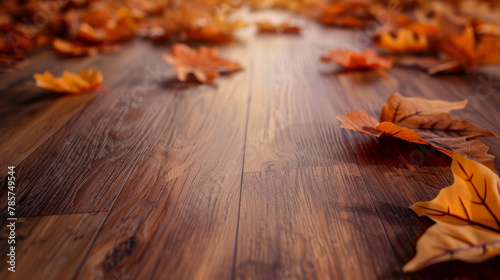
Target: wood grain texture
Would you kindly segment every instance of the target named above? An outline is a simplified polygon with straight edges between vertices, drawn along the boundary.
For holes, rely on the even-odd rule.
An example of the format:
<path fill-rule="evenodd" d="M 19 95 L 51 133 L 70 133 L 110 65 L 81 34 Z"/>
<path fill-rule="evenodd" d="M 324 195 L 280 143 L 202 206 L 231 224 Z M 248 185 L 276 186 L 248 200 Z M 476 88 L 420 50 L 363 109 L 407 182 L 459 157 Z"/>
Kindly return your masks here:
<path fill-rule="evenodd" d="M 414 274 L 403 274 L 401 268 L 415 253 L 415 243 L 429 224 L 428 220 L 418 218 L 408 207 L 415 202 L 433 199 L 440 189 L 452 183 L 451 158 L 420 146 L 387 137 L 376 138 L 342 129 L 335 117 L 362 108 L 378 118 L 383 103 L 393 93 L 452 101 L 471 100 L 466 110 L 454 114 L 500 135 L 500 67 L 488 67 L 474 73 L 457 76 L 430 76 L 416 69 L 396 68 L 385 71 L 344 71 L 338 67 L 319 64 L 318 59 L 322 52 L 334 47 L 361 49 L 367 46 L 363 32 L 323 27 L 306 21 L 301 36 L 258 36 L 223 47 L 221 55 L 239 61 L 246 67 L 244 71 L 219 77 L 213 85 L 178 82 L 172 68 L 160 58 L 171 46 L 132 42 L 118 54 L 71 60 L 56 60 L 51 53 L 40 51 L 25 68 L 0 77 L 4 97 L 0 104 L 0 116 L 9 135 L 0 136 L 3 164 L 17 166 L 17 212 L 26 222 L 20 230 L 24 240 L 38 241 L 28 246 L 22 266 L 34 268 L 18 274 L 27 279 L 42 275 L 47 279 L 249 279 L 498 279 L 499 258 L 476 265 L 454 262 L 435 265 Z M 34 72 L 55 71 L 92 67 L 102 70 L 109 92 L 87 95 L 72 99 L 45 97 L 43 91 L 32 89 L 26 81 Z M 500 145 L 499 139 L 481 139 L 489 146 L 499 169 Z M 0 193 L 1 217 L 6 217 L 6 181 L 4 177 Z M 71 242 L 72 231 L 61 231 L 66 225 L 85 237 Z M 39 230 L 58 237 L 37 238 Z M 51 271 L 37 264 L 39 258 L 46 262 Z M 52 262 L 42 257 L 47 252 L 55 256 Z"/>
<path fill-rule="evenodd" d="M 4 222 L 2 224 L 2 230 L 0 238 L 1 266 L 0 275 L 1 279 L 71 279 L 94 239 L 107 213 L 103 212 L 77 214 L 20 218 L 16 222 L 16 269 L 14 273 L 7 270 L 7 256 L 8 250 L 7 237 L 9 233 Z"/>
<path fill-rule="evenodd" d="M 60 76 L 64 70 L 78 73 L 80 69 L 87 69 L 92 66 L 97 67 L 102 71 L 105 78 L 104 85 L 112 85 L 115 81 L 117 76 L 122 77 L 116 70 L 127 67 L 138 51 L 142 53 L 144 46 L 136 44 L 129 48 L 130 54 L 126 56 L 94 57 L 84 60 L 80 58 L 68 59 L 59 59 L 47 52 L 41 59 L 36 59 L 29 64 L 29 69 L 5 74 L 0 80 L 5 81 L 0 94 L 3 98 L 0 102 L 0 131 L 0 152 L 2 156 L 0 160 L 0 177 L 6 176 L 6 166 L 16 165 L 33 151 L 52 135 L 86 104 L 96 96 L 96 92 L 83 94 L 75 96 L 67 96 L 62 98 L 59 94 L 41 89 L 35 87 L 34 74 L 49 71 L 55 76 Z M 102 67 L 105 59 L 107 67 Z"/>
<path fill-rule="evenodd" d="M 133 55 L 138 52 L 139 56 L 128 56 L 122 63 L 128 62 L 128 69 L 123 71 L 113 68 L 104 68 L 110 77 L 109 84 L 111 90 L 98 95 L 92 104 L 92 110 L 87 110 L 71 119 L 23 162 L 23 166 L 28 165 L 33 168 L 19 170 L 19 185 L 23 185 L 18 194 L 19 215 L 24 216 L 99 211 L 109 209 L 138 159 L 142 147 L 141 142 L 149 136 L 162 118 L 167 107 L 162 107 L 161 98 L 169 100 L 173 97 L 163 91 L 163 85 L 156 80 L 163 78 L 166 64 L 153 55 L 144 60 L 144 53 L 151 53 L 152 46 L 141 45 L 131 50 Z M 148 67 L 153 67 L 150 74 L 143 63 L 150 63 Z M 94 66 L 101 68 L 103 62 Z M 5 217 L 5 208 L 1 213 Z M 2 195 L 2 201 L 7 198 Z"/>
<path fill-rule="evenodd" d="M 105 224 L 78 274 L 78 279 L 113 279 L 113 270 L 120 275 L 141 279 L 227 279 L 230 275 L 237 224 L 243 156 L 249 92 L 249 77 L 252 70 L 250 63 L 251 57 L 241 60 L 244 48 L 233 47 L 221 51 L 230 58 L 239 57 L 246 69 L 241 73 L 236 73 L 230 78 L 221 78 L 221 84 L 214 86 L 182 85 L 175 83 L 170 88 L 186 88 L 176 93 L 166 114 L 149 139 L 140 159 L 112 209 Z"/>
<path fill-rule="evenodd" d="M 344 164 L 325 167 L 317 167 L 249 173 L 245 173 L 242 190 L 242 198 L 236 264 L 236 279 L 376 279 L 399 278 L 401 274 L 392 253 L 376 210 L 367 191 L 358 168 L 355 164 Z"/>

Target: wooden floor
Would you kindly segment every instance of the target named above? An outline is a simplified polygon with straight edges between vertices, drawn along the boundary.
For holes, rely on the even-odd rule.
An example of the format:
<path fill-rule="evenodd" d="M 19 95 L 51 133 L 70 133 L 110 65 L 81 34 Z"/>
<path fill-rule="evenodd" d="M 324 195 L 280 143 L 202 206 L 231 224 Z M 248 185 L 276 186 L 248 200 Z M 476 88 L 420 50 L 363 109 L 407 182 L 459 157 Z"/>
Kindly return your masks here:
<path fill-rule="evenodd" d="M 171 67 L 160 58 L 170 49 L 168 45 L 153 45 L 139 39 L 125 45 L 120 53 L 86 58 L 59 59 L 48 49 L 34 53 L 24 68 L 0 76 L 0 142 L 2 187 L 0 193 L 2 228 L 0 244 L 0 279 L 486 279 L 500 278 L 500 258 L 476 265 L 455 262 L 436 265 L 413 274 L 403 274 L 401 268 L 415 253 L 415 243 L 428 225 L 425 219 L 419 220 L 408 207 L 415 202 L 432 199 L 439 190 L 452 182 L 449 157 L 439 154 L 426 155 L 419 146 L 388 138 L 379 139 L 342 129 L 335 117 L 348 111 L 363 109 L 378 117 L 383 102 L 393 93 L 454 101 L 469 98 L 468 110 L 458 115 L 500 135 L 500 67 L 485 68 L 469 75 L 432 77 L 416 69 L 394 68 L 388 71 L 346 72 L 318 64 L 321 52 L 334 47 L 364 48 L 367 37 L 362 32 L 322 27 L 307 22 L 301 36 L 255 36 L 221 48 L 222 55 L 241 62 L 245 67 L 244 71 L 220 77 L 213 85 L 178 82 Z M 109 91 L 62 98 L 34 86 L 33 74 L 49 70 L 59 76 L 63 70 L 76 70 L 90 67 L 101 70 Z M 17 184 L 16 273 L 7 272 L 6 179 L 8 165 L 16 165 Z M 483 139 L 497 159 L 495 167 L 499 168 L 500 140 Z"/>

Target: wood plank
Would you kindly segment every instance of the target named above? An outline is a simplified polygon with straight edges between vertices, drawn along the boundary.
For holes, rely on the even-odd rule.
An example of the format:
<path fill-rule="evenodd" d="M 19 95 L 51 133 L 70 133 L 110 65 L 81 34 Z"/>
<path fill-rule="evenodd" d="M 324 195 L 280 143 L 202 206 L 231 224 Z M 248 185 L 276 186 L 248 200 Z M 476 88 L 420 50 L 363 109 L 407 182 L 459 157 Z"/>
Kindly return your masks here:
<path fill-rule="evenodd" d="M 246 46 L 234 46 L 222 50 L 224 56 L 240 61 L 247 68 L 241 73 L 236 73 L 229 77 L 220 77 L 216 86 L 187 84 L 176 94 L 169 114 L 144 144 L 146 148 L 141 151 L 142 155 L 119 197 L 79 273 L 77 279 L 88 279 L 94 277 L 102 279 L 113 279 L 112 270 L 123 276 L 140 279 L 226 279 L 230 277 L 238 215 L 239 200 L 249 93 L 249 81 L 253 71 L 250 62 L 253 57 L 244 55 L 252 51 Z"/>
<path fill-rule="evenodd" d="M 386 238 L 385 233 L 357 166 L 353 164 L 342 164 L 332 166 L 245 173 L 243 182 L 236 265 L 235 279 L 393 279 L 402 277 Z"/>
<path fill-rule="evenodd" d="M 103 211 L 94 213 L 89 213 L 65 215 L 26 217 L 18 218 L 15 231 L 16 235 L 16 261 L 15 272 L 7 271 L 7 255 L 10 245 L 7 244 L 8 229 L 3 222 L 0 240 L 0 247 L 2 267 L 0 274 L 0 279 L 71 279 L 75 271 L 91 245 L 106 215 Z"/>
<path fill-rule="evenodd" d="M 176 90 L 167 90 L 161 82 L 168 66 L 165 62 L 158 60 L 164 50 L 147 45 L 142 45 L 134 58 L 128 57 L 129 69 L 122 72 L 110 67 L 115 73 L 109 91 L 98 95 L 85 111 L 73 118 L 26 159 L 22 164 L 29 167 L 19 171 L 18 185 L 22 186 L 18 194 L 19 215 L 25 216 L 100 211 L 110 208 L 141 154 L 140 150 L 145 148 L 142 142 L 150 136 L 165 116 L 173 98 Z M 0 203 L 6 200 L 5 196 L 1 196 Z M 5 207 L 1 213 L 5 217 Z"/>
<path fill-rule="evenodd" d="M 451 159 L 436 152 L 428 153 L 424 147 L 385 137 L 379 140 L 349 131 L 343 131 L 351 137 L 352 150 L 357 156 L 359 168 L 366 184 L 372 186 L 367 189 L 374 202 L 398 261 L 399 267 L 403 266 L 415 253 L 414 249 L 417 238 L 422 234 L 421 224 L 417 222 L 416 215 L 407 207 L 416 202 L 429 200 L 435 197 L 440 189 L 449 185 L 452 181 L 451 173 L 449 167 Z M 463 92 L 457 88 L 464 85 L 449 84 L 447 88 L 435 91 L 444 85 L 436 86 L 440 82 L 421 75 L 414 70 L 398 69 L 397 73 L 383 79 L 370 80 L 370 84 L 358 82 L 360 78 L 369 80 L 369 76 L 365 78 L 356 73 L 347 73 L 337 78 L 343 86 L 347 96 L 356 96 L 361 92 L 365 101 L 360 100 L 359 109 L 364 109 L 376 116 L 379 115 L 381 106 L 389 95 L 398 91 L 403 92 L 408 96 L 422 96 L 435 99 L 460 100 L 464 98 L 439 93 L 441 92 Z M 438 265 L 411 275 L 414 279 L 445 278 L 452 278 L 466 275 L 473 278 L 489 276 L 494 270 L 491 262 L 476 266 L 463 266 L 456 263 L 450 263 Z"/>
<path fill-rule="evenodd" d="M 4 120 L 0 124 L 0 130 L 4 133 L 0 134 L 0 152 L 3 156 L 0 160 L 0 178 L 6 175 L 7 166 L 16 165 L 26 157 L 64 124 L 85 105 L 94 99 L 96 92 L 63 97 L 55 93 L 34 87 L 33 73 L 42 73 L 47 70 L 51 71 L 53 75 L 58 76 L 65 70 L 74 72 L 91 67 L 97 68 L 103 72 L 104 80 L 104 85 L 113 85 L 117 79 L 122 77 L 122 72 L 115 69 L 125 68 L 134 60 L 136 54 L 144 51 L 145 45 L 133 44 L 128 48 L 126 53 L 119 55 L 93 57 L 84 60 L 80 58 L 70 59 L 58 59 L 52 56 L 47 56 L 50 61 L 43 60 L 22 70 L 7 74 L 5 78 L 9 81 L 19 80 L 18 84 L 11 82 L 16 85 L 4 90 L 0 104 L 0 119 Z"/>
<path fill-rule="evenodd" d="M 308 38 L 296 38 L 285 40 L 279 37 L 265 37 L 256 41 L 262 51 L 257 53 L 255 60 L 256 68 L 263 74 L 255 75 L 252 82 L 253 86 L 248 132 L 245 160 L 245 172 L 252 172 L 264 170 L 292 169 L 297 167 L 334 165 L 343 162 L 349 163 L 354 161 L 345 152 L 344 141 L 339 141 L 342 135 L 334 133 L 338 126 L 338 122 L 335 118 L 337 112 L 326 93 L 323 80 L 328 79 L 319 73 L 318 64 L 319 51 L 315 46 L 311 46 Z"/>

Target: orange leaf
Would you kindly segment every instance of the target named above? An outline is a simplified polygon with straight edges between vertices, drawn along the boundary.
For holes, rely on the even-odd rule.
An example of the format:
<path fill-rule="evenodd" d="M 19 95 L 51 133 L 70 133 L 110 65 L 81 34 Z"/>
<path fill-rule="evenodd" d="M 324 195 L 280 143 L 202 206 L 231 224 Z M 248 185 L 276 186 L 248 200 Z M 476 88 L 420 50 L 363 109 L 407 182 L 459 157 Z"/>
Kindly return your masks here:
<path fill-rule="evenodd" d="M 87 45 L 79 42 L 73 41 L 68 41 L 57 38 L 52 39 L 52 46 L 54 50 L 58 55 L 65 56 L 92 56 L 97 54 L 98 52 L 109 53 L 118 51 L 121 48 L 117 45 Z"/>
<path fill-rule="evenodd" d="M 450 102 L 435 100 L 427 100 L 420 98 L 406 98 L 397 93 L 389 98 L 382 109 L 381 123 L 364 111 L 355 111 L 336 118 L 343 122 L 341 127 L 364 133 L 378 137 L 383 133 L 409 142 L 431 146 L 452 158 L 454 149 L 484 164 L 494 171 L 494 157 L 487 153 L 488 147 L 477 140 L 467 141 L 467 139 L 482 136 L 497 137 L 494 133 L 480 129 L 466 121 L 459 121 L 451 119 L 449 112 L 454 109 L 462 109 L 467 102 Z"/>
<path fill-rule="evenodd" d="M 319 17 L 318 21 L 324 24 L 343 26 L 348 27 L 355 27 L 362 28 L 368 23 L 375 20 L 375 19 L 370 12 L 368 7 L 365 3 L 357 2 L 353 2 L 349 3 L 333 3 L 323 9 L 323 14 Z"/>
<path fill-rule="evenodd" d="M 456 260 L 475 263 L 484 261 L 500 254 L 500 178 L 490 169 L 455 152 L 453 156 L 452 170 L 455 178 L 453 185 L 442 189 L 439 194 L 433 201 L 419 202 L 410 207 L 420 216 L 427 216 L 437 223 L 430 227 L 417 242 L 417 255 L 402 268 L 406 272 L 416 271 L 430 265 L 441 262 Z"/>
<path fill-rule="evenodd" d="M 467 100 L 456 102 L 452 102 L 437 100 L 430 100 L 422 98 L 405 97 L 398 93 L 396 93 L 390 96 L 382 108 L 380 119 L 381 122 L 388 121 L 401 126 L 409 128 L 416 129 L 418 133 L 426 138 L 453 137 L 460 137 L 464 136 L 468 139 L 484 136 L 491 137 L 498 137 L 492 132 L 481 129 L 477 127 L 465 120 L 454 120 L 449 113 L 453 110 L 464 109 L 467 103 Z"/>
<path fill-rule="evenodd" d="M 387 69 L 391 67 L 394 59 L 392 57 L 382 56 L 379 55 L 374 51 L 370 49 L 366 49 L 364 53 L 356 52 L 351 50 L 339 49 L 334 49 L 324 53 L 321 57 L 321 62 L 330 62 L 332 61 L 338 64 L 343 66 L 348 69 L 352 70 L 357 69 L 365 69 L 378 68 Z"/>
<path fill-rule="evenodd" d="M 466 70 L 471 70 L 479 66 L 500 63 L 500 53 L 498 50 L 500 47 L 500 37 L 484 35 L 479 37 L 479 41 L 476 40 L 474 28 L 468 24 L 460 35 L 451 35 L 446 37 L 440 44 L 440 50 L 449 56 L 451 60 L 459 64 L 460 68 Z M 433 69 L 429 70 L 435 73 L 450 70 L 442 66 L 437 66 L 439 70 Z"/>
<path fill-rule="evenodd" d="M 172 55 L 165 54 L 163 57 L 166 61 L 173 65 L 178 74 L 178 79 L 182 81 L 186 81 L 189 74 L 193 74 L 199 82 L 206 83 L 206 82 L 210 83 L 218 76 L 219 72 L 224 71 L 224 72 L 241 70 L 243 67 L 239 63 L 231 61 L 218 57 L 217 51 L 218 52 L 217 48 L 200 47 L 198 50 L 194 50 L 183 44 L 176 44 L 172 46 Z"/>
<path fill-rule="evenodd" d="M 35 74 L 36 84 L 37 87 L 62 93 L 70 94 L 72 95 L 81 93 L 100 89 L 103 80 L 102 75 L 100 71 L 95 71 L 92 69 L 86 70 L 88 71 L 81 70 L 79 74 L 64 71 L 63 76 L 56 78 L 52 76 L 50 72 L 47 71 L 43 74 Z"/>
<path fill-rule="evenodd" d="M 397 35 L 393 36 L 390 32 L 384 32 L 377 36 L 376 41 L 376 47 L 392 52 L 399 52 L 397 53 L 408 52 L 419 53 L 428 51 L 429 47 L 427 36 L 424 34 L 420 34 L 416 33 L 410 29 L 406 28 L 402 28 L 398 30 Z"/>

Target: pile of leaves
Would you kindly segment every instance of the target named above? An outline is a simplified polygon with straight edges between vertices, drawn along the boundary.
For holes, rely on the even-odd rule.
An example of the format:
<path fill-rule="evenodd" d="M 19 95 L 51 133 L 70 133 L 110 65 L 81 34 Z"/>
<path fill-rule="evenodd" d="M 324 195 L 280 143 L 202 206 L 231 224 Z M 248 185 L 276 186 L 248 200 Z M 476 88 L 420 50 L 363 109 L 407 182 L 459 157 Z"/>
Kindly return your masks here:
<path fill-rule="evenodd" d="M 474 70 L 482 66 L 500 63 L 500 25 L 498 18 L 500 11 L 500 3 L 496 1 L 467 1 L 421 1 L 420 5 L 415 4 L 412 10 L 405 13 L 401 12 L 403 7 L 389 8 L 374 1 L 370 2 L 335 2 L 323 8 L 321 15 L 318 19 L 322 24 L 353 28 L 364 31 L 372 37 L 374 44 L 380 52 L 397 55 L 396 64 L 407 66 L 416 66 L 426 70 L 429 74 L 465 72 Z M 483 9 L 478 13 L 469 12 L 478 9 Z"/>
<path fill-rule="evenodd" d="M 322 24 L 338 26 L 364 31 L 372 36 L 374 45 L 382 52 L 398 55 L 393 64 L 420 67 L 432 74 L 447 72 L 471 71 L 481 66 L 500 63 L 500 21 L 497 16 L 500 10 L 500 4 L 494 0 L 436 1 L 398 1 L 397 5 L 390 1 L 378 0 L 366 1 L 338 1 L 310 0 L 164 0 L 48 0 L 44 1 L 30 0 L 25 1 L 7 0 L 0 3 L 0 64 L 14 64 L 22 59 L 26 53 L 41 46 L 50 45 L 61 56 L 95 55 L 100 52 L 114 52 L 119 50 L 119 43 L 129 40 L 139 35 L 155 41 L 199 41 L 215 43 L 227 43 L 234 39 L 234 31 L 247 25 L 239 20 L 229 20 L 232 13 L 242 6 L 249 5 L 255 9 L 270 8 L 286 9 L 315 19 Z M 286 23 L 274 26 L 265 21 L 257 24 L 261 33 L 300 33 L 300 28 Z M 349 70 L 358 69 L 352 65 L 343 65 Z M 380 68 L 376 62 L 373 67 Z M 371 68 L 365 65 L 360 68 Z"/>

